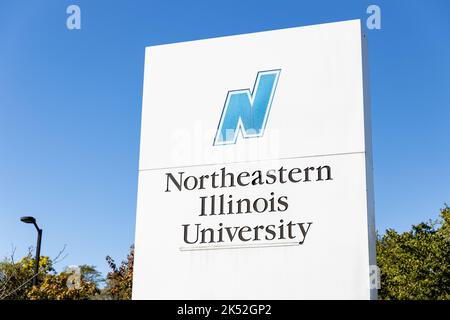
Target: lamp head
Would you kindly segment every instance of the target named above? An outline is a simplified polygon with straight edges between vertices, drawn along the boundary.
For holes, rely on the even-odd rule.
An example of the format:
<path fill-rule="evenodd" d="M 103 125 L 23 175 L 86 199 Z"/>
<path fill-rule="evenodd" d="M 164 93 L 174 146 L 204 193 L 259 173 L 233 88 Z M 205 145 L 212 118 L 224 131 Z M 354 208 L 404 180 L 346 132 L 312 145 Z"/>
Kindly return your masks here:
<path fill-rule="evenodd" d="M 34 224 L 36 223 L 36 219 L 34 217 L 28 216 L 23 216 L 25 217 L 21 217 L 20 220 L 25 223 L 29 223 Z"/>

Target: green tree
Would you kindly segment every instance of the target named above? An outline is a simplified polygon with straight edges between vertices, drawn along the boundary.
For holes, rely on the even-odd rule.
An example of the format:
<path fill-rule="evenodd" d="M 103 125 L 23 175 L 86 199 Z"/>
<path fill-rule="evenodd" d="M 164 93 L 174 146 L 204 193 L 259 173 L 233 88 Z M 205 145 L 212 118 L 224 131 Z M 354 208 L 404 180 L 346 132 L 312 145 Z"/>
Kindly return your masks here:
<path fill-rule="evenodd" d="M 82 277 L 84 281 L 94 283 L 97 287 L 101 287 L 105 280 L 102 276 L 100 272 L 96 270 L 95 266 L 87 265 L 81 265 L 79 266 L 81 273 Z"/>
<path fill-rule="evenodd" d="M 105 290 L 113 299 L 127 300 L 131 299 L 132 291 L 133 272 L 134 256 L 134 246 L 131 246 L 130 251 L 127 257 L 127 261 L 122 261 L 121 265 L 118 267 L 113 259 L 109 256 L 106 257 L 107 262 L 111 270 L 107 275 L 106 281 L 107 283 Z"/>
<path fill-rule="evenodd" d="M 450 299 L 450 208 L 446 205 L 441 211 L 439 220 L 413 225 L 411 230 L 400 234 L 392 229 L 388 229 L 385 234 L 377 239 L 377 264 L 380 268 L 381 274 L 381 287 L 379 294 L 379 299 L 405 299 L 409 300 L 416 299 Z"/>

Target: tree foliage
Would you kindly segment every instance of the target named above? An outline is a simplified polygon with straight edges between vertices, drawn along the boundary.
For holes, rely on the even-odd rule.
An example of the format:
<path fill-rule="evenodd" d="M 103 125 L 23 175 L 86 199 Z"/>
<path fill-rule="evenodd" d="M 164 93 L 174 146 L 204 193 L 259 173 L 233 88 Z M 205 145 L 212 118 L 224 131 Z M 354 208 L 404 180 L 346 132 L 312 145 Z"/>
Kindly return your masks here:
<path fill-rule="evenodd" d="M 413 225 L 410 231 L 401 233 L 389 228 L 383 236 L 378 236 L 377 243 L 377 264 L 380 268 L 381 274 L 381 288 L 379 292 L 379 299 L 450 299 L 450 208 L 446 205 L 441 211 L 439 220 Z M 18 262 L 14 261 L 14 255 L 0 262 L 0 299 L 54 299 L 58 300 L 69 299 L 131 299 L 133 277 L 134 247 L 132 246 L 126 260 L 119 265 L 109 256 L 105 258 L 111 270 L 107 275 L 105 289 L 99 290 L 103 281 L 100 273 L 93 266 L 83 265 L 79 267 L 79 279 L 74 279 L 73 270 L 67 269 L 59 274 L 55 272 L 54 263 L 49 257 L 43 256 L 40 260 L 38 278 L 38 286 L 32 287 L 32 281 L 34 274 L 34 261 L 31 251 Z"/>
<path fill-rule="evenodd" d="M 400 299 L 404 300 L 421 299 L 450 299 L 450 209 L 447 205 L 441 210 L 440 219 L 412 226 L 410 232 L 398 233 L 392 229 L 387 230 L 383 237 L 378 237 L 377 246 L 377 264 L 380 268 L 381 274 L 381 287 L 379 294 L 379 299 Z"/>
<path fill-rule="evenodd" d="M 72 270 L 67 270 L 58 274 L 47 274 L 39 285 L 32 288 L 28 293 L 27 297 L 32 300 L 86 300 L 91 298 L 100 293 L 100 291 L 95 281 L 98 274 L 94 267 L 85 265 L 80 267 L 81 271 L 79 275 L 74 273 Z"/>
<path fill-rule="evenodd" d="M 38 282 L 38 286 L 32 286 L 32 281 L 34 276 L 34 259 L 30 251 L 27 256 L 15 263 L 13 255 L 9 258 L 3 260 L 0 264 L 0 299 L 31 300 L 42 300 L 85 299 L 89 299 L 100 293 L 99 286 L 102 280 L 100 274 L 93 266 L 83 265 L 79 267 L 79 274 L 74 274 L 73 270 L 68 269 L 58 274 L 54 269 L 52 260 L 46 256 L 42 256 L 39 263 Z"/>
<path fill-rule="evenodd" d="M 35 261 L 30 251 L 27 255 L 17 262 L 14 259 L 14 254 L 12 254 L 10 258 L 6 258 L 0 262 L 0 299 L 27 299 L 27 295 L 32 286 L 33 277 L 35 277 L 34 272 Z M 39 261 L 39 271 L 37 277 L 40 282 L 47 273 L 54 272 L 53 264 L 50 258 L 46 256 L 42 256 Z"/>
<path fill-rule="evenodd" d="M 122 261 L 121 265 L 118 267 L 114 260 L 109 256 L 106 257 L 107 262 L 111 270 L 107 276 L 107 285 L 105 289 L 108 294 L 114 299 L 127 300 L 131 299 L 132 289 L 133 274 L 134 254 L 134 246 L 132 246 L 128 255 L 126 261 Z"/>

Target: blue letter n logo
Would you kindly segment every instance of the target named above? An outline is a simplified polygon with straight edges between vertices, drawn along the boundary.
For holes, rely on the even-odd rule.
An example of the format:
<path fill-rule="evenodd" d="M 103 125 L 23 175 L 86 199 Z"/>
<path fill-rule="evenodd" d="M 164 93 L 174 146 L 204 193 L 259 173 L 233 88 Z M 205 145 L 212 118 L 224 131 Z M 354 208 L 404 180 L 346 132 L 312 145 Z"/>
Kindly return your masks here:
<path fill-rule="evenodd" d="M 240 130 L 243 137 L 248 138 L 261 137 L 264 132 L 279 76 L 281 70 L 271 70 L 258 72 L 253 90 L 248 89 L 234 90 L 228 92 L 215 138 L 214 145 L 223 145 L 236 143 L 237 137 Z"/>

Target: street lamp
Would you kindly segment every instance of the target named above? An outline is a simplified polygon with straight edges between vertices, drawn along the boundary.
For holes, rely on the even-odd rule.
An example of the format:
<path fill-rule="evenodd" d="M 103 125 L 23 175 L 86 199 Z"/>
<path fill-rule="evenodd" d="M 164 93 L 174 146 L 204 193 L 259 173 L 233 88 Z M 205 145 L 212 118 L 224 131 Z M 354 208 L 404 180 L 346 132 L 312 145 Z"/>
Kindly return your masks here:
<path fill-rule="evenodd" d="M 25 223 L 29 223 L 34 225 L 38 233 L 37 243 L 35 260 L 35 264 L 33 282 L 33 286 L 37 285 L 37 277 L 39 270 L 40 253 L 41 243 L 42 233 L 42 229 L 39 228 L 34 217 L 28 216 L 24 216 L 26 217 L 21 217 L 20 220 Z"/>

